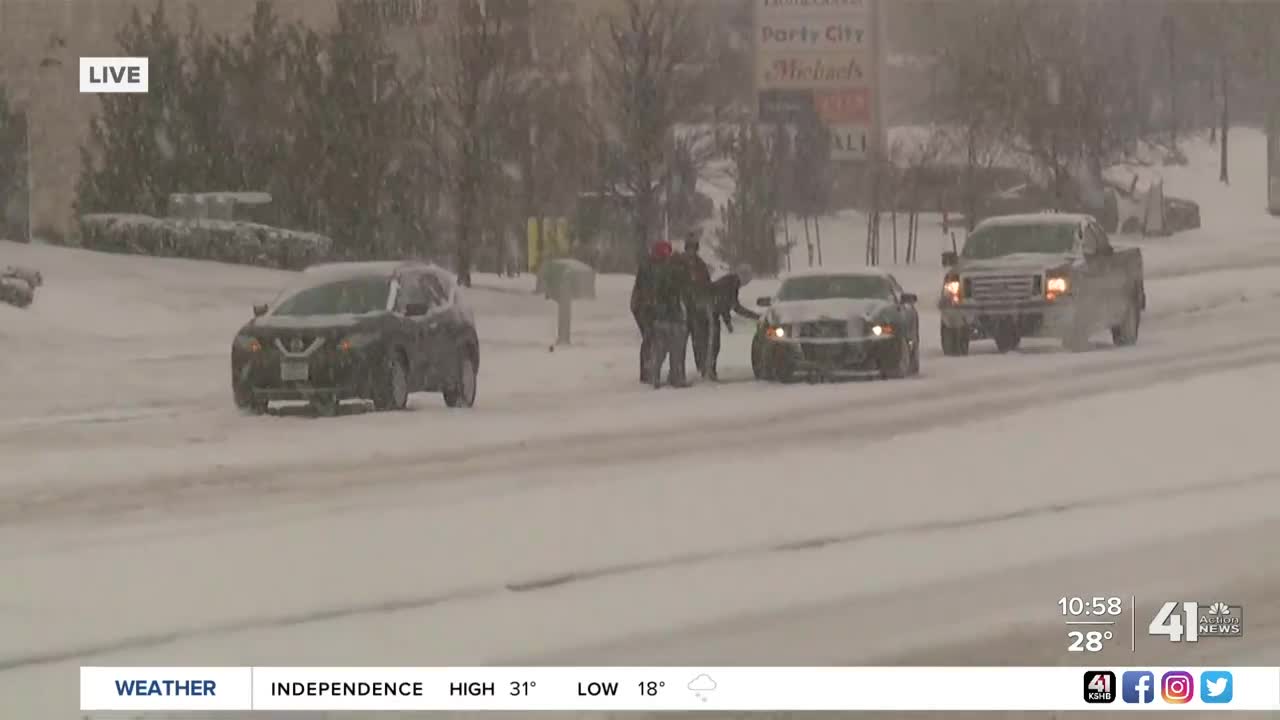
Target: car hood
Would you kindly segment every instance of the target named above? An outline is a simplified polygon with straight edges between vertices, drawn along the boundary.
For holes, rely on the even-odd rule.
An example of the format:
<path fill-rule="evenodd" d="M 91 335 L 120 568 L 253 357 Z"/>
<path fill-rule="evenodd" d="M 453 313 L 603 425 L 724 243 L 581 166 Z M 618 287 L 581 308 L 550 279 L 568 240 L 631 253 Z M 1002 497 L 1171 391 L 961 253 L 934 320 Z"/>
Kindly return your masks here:
<path fill-rule="evenodd" d="M 777 302 L 770 310 L 768 316 L 774 323 L 787 324 L 825 320 L 845 320 L 857 318 L 872 318 L 878 313 L 895 306 L 889 301 L 870 299 L 824 299 L 805 301 L 787 301 Z"/>
<path fill-rule="evenodd" d="M 1076 258 L 1068 254 L 1046 253 L 1020 253 L 995 258 L 976 260 L 968 260 L 961 258 L 960 263 L 957 269 L 962 272 L 1011 271 L 1037 271 L 1070 265 L 1075 262 Z"/>

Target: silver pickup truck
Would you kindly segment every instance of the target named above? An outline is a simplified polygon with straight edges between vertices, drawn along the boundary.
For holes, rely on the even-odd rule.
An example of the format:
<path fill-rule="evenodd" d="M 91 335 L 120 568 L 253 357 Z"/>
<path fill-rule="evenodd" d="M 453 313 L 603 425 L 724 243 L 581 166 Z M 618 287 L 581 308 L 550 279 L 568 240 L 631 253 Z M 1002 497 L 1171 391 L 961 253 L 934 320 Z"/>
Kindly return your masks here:
<path fill-rule="evenodd" d="M 1086 350 L 1093 334 L 1109 329 L 1116 345 L 1131 345 L 1137 342 L 1142 312 L 1146 305 L 1141 250 L 1114 248 L 1098 222 L 1089 215 L 1047 213 L 989 218 L 978 225 L 966 239 L 961 253 L 943 252 L 943 264 L 947 269 L 939 302 L 941 314 L 941 343 L 946 356 L 967 355 L 972 339 L 994 339 L 1000 352 L 1015 350 L 1025 336 L 1059 338 L 1070 351 Z"/>

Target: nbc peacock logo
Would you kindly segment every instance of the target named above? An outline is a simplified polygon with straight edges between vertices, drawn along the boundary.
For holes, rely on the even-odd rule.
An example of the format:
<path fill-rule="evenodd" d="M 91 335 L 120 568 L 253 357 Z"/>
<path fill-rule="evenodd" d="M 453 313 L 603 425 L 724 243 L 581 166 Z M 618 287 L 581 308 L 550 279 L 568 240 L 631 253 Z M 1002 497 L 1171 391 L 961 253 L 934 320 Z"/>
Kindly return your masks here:
<path fill-rule="evenodd" d="M 1243 612 L 1241 606 L 1234 606 L 1224 602 L 1212 602 L 1203 610 L 1198 619 L 1199 635 L 1203 637 L 1241 637 L 1243 633 Z"/>

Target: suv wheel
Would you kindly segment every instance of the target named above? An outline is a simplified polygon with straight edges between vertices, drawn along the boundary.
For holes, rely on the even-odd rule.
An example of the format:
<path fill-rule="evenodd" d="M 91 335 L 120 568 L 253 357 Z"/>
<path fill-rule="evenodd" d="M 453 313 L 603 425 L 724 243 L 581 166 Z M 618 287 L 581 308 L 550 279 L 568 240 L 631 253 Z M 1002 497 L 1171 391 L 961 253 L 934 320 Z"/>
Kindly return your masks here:
<path fill-rule="evenodd" d="M 401 410 L 407 406 L 409 391 L 408 371 L 402 355 L 397 351 L 390 351 L 387 356 L 384 366 L 379 372 L 375 373 L 373 385 L 373 399 L 375 409 L 380 411 Z"/>
<path fill-rule="evenodd" d="M 477 372 L 476 365 L 470 350 L 462 350 L 455 371 L 455 376 L 448 381 L 442 393 L 447 406 L 454 408 L 470 408 L 474 406 L 477 392 Z"/>
<path fill-rule="evenodd" d="M 267 400 L 254 397 L 251 390 L 235 386 L 233 390 L 234 401 L 237 408 L 242 412 L 252 415 L 262 415 L 267 414 L 269 404 Z"/>

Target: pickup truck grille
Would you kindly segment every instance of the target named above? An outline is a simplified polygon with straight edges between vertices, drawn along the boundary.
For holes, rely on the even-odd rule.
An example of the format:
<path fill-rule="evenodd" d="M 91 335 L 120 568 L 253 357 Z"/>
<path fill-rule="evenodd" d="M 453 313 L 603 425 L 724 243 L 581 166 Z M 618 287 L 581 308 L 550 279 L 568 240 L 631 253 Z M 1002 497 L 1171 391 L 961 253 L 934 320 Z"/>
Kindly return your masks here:
<path fill-rule="evenodd" d="M 797 336 L 803 338 L 844 338 L 849 336 L 850 323 L 846 321 L 824 321 L 808 322 L 799 324 L 797 328 Z"/>
<path fill-rule="evenodd" d="M 977 276 L 965 279 L 966 299 L 978 302 L 1006 302 L 1026 300 L 1035 296 L 1038 277 L 1030 275 L 1022 276 Z"/>

